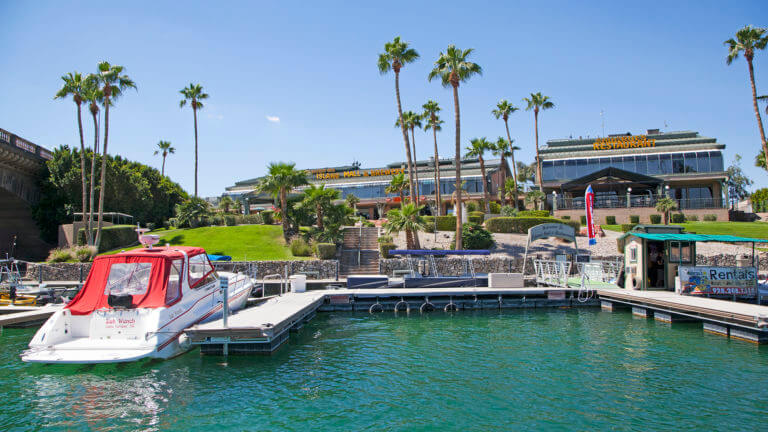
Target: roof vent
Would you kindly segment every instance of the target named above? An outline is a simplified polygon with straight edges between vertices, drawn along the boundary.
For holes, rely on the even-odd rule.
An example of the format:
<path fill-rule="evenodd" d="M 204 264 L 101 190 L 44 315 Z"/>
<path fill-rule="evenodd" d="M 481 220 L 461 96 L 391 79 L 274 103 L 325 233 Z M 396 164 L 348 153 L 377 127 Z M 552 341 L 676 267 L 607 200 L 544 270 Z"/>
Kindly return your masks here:
<path fill-rule="evenodd" d="M 660 129 L 648 129 L 647 131 L 647 135 L 656 135 L 660 134 Z"/>

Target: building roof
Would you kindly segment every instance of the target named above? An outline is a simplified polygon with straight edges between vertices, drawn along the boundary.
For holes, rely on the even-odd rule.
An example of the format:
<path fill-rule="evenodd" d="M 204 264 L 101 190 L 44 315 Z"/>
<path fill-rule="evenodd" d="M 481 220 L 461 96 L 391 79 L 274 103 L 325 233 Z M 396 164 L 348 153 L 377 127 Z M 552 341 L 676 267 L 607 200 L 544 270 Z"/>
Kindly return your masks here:
<path fill-rule="evenodd" d="M 628 171 L 613 167 L 608 167 L 562 184 L 561 187 L 562 190 L 570 190 L 575 189 L 582 190 L 589 184 L 599 179 L 620 180 L 627 180 L 623 184 L 624 187 L 628 184 L 642 186 L 655 186 L 663 183 L 663 180 L 655 177 Z"/>
<path fill-rule="evenodd" d="M 705 242 L 750 243 L 766 243 L 768 240 L 735 236 L 729 235 L 712 235 L 685 233 L 647 233 L 634 231 L 630 231 L 619 238 L 623 239 L 629 236 L 634 236 L 650 240 L 663 241 L 677 241 L 700 242 Z"/>

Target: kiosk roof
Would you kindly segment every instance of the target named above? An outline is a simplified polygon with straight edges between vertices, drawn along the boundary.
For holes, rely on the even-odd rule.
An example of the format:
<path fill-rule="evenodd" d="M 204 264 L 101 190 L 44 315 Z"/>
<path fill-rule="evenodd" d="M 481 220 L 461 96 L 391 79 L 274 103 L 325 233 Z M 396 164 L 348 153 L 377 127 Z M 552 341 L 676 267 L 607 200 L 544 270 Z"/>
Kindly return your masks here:
<path fill-rule="evenodd" d="M 679 241 L 702 242 L 724 242 L 735 243 L 739 242 L 758 243 L 766 243 L 768 240 L 727 235 L 714 235 L 683 233 L 650 233 L 636 232 L 632 231 L 627 233 L 621 237 L 622 239 L 630 235 L 651 240 L 664 241 Z"/>

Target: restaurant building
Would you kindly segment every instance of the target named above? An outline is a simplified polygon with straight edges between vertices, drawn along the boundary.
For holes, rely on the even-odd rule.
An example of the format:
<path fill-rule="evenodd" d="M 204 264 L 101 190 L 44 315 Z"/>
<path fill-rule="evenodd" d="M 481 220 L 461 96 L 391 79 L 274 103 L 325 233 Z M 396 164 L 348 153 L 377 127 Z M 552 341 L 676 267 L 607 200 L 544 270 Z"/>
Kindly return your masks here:
<path fill-rule="evenodd" d="M 556 217 L 569 216 L 577 221 L 584 212 L 586 187 L 591 185 L 595 193 L 595 222 L 604 225 L 606 216 L 616 216 L 616 223 L 630 223 L 630 215 L 640 216 L 640 223 L 650 223 L 650 214 L 657 214 L 655 207 L 658 199 L 667 196 L 677 201 L 679 211 L 688 216 L 696 216 L 701 220 L 704 215 L 714 214 L 719 221 L 728 220 L 726 175 L 722 153 L 726 146 L 714 138 L 704 137 L 693 131 L 661 132 L 657 129 L 650 129 L 644 135 L 618 134 L 602 138 L 557 139 L 548 141 L 546 146 L 539 150 L 542 167 L 542 187 L 547 196 L 547 203 Z"/>
<path fill-rule="evenodd" d="M 333 167 L 311 168 L 306 170 L 309 183 L 317 185 L 324 184 L 329 188 L 338 189 L 343 200 L 351 193 L 361 200 L 357 205 L 358 212 L 371 219 L 379 219 L 388 209 L 400 205 L 399 195 L 385 192 L 393 176 L 403 172 L 408 180 L 407 162 L 394 162 L 382 167 L 362 168 L 360 163 Z M 491 197 L 498 198 L 504 176 L 503 169 L 507 178 L 512 178 L 508 164 L 498 159 L 485 160 L 486 178 L 484 182 L 478 158 L 466 158 L 461 161 L 461 176 L 466 194 L 462 196 L 463 200 L 481 200 L 484 195 L 484 187 L 488 188 Z M 258 193 L 255 189 L 261 177 L 240 181 L 227 188 L 225 194 L 242 201 L 250 212 L 263 210 L 273 205 L 273 197 Z M 434 158 L 415 162 L 415 173 L 418 180 L 419 202 L 425 205 L 425 214 L 434 214 L 436 210 L 435 196 L 435 165 Z M 439 163 L 441 202 L 441 214 L 453 214 L 452 196 L 455 190 L 455 165 L 453 159 L 440 159 Z M 403 195 L 409 196 L 407 187 Z M 296 193 L 300 193 L 303 188 L 297 188 Z"/>

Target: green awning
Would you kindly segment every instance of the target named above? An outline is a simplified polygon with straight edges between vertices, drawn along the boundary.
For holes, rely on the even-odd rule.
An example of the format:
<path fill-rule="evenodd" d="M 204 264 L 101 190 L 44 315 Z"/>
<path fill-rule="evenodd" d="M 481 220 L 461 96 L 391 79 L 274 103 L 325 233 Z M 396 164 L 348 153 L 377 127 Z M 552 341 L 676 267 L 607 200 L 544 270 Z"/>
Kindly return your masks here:
<path fill-rule="evenodd" d="M 675 233 L 655 233 L 629 232 L 623 237 L 630 236 L 634 236 L 650 240 L 663 241 L 677 241 L 700 242 L 725 242 L 734 243 L 745 242 L 766 243 L 768 240 L 762 239 L 750 238 L 727 235 L 712 235 L 683 233 L 679 234 Z"/>

